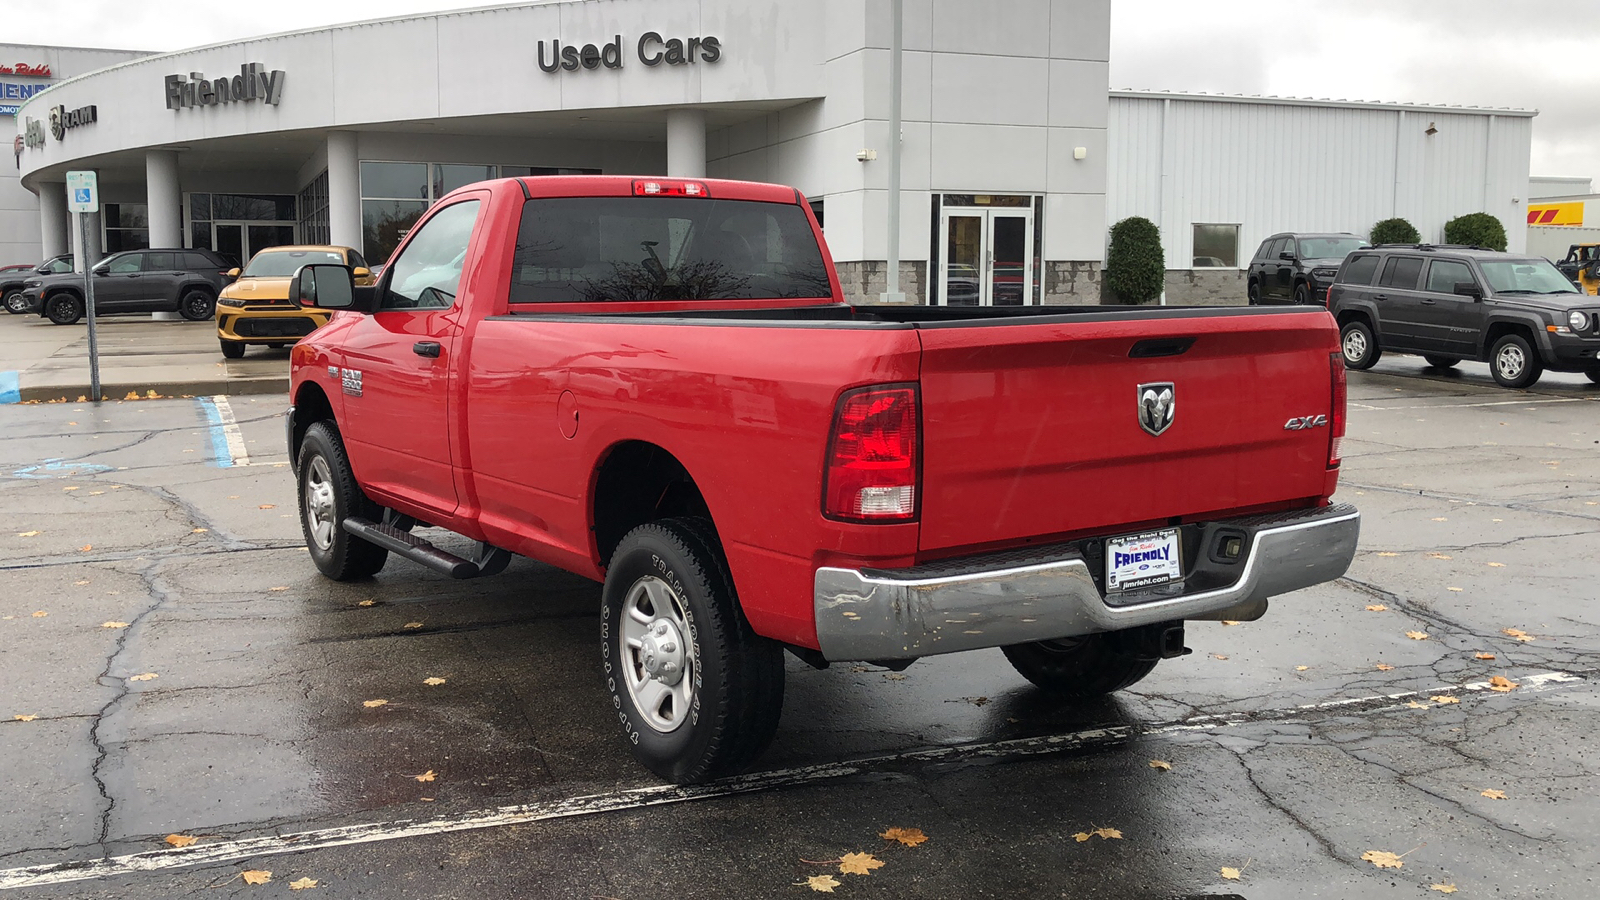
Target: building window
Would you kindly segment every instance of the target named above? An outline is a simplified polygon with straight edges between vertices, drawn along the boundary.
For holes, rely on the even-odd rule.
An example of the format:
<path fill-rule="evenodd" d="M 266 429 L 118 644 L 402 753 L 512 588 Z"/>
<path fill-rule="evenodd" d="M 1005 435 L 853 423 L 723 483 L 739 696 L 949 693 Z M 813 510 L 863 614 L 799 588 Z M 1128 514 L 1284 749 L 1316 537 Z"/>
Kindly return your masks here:
<path fill-rule="evenodd" d="M 1238 236 L 1239 226 L 1235 224 L 1194 224 L 1193 229 L 1193 259 L 1192 264 L 1194 268 L 1237 268 L 1238 254 Z"/>
<path fill-rule="evenodd" d="M 327 244 L 331 242 L 328 193 L 328 172 L 324 170 L 298 194 L 299 224 L 301 240 L 309 244 Z"/>
<path fill-rule="evenodd" d="M 819 228 L 825 228 L 824 217 L 825 203 L 823 198 L 818 198 L 809 201 L 809 205 L 816 220 Z"/>
<path fill-rule="evenodd" d="M 106 203 L 104 207 L 104 245 L 106 254 L 129 250 L 149 248 L 148 209 L 147 204 L 126 204 Z"/>

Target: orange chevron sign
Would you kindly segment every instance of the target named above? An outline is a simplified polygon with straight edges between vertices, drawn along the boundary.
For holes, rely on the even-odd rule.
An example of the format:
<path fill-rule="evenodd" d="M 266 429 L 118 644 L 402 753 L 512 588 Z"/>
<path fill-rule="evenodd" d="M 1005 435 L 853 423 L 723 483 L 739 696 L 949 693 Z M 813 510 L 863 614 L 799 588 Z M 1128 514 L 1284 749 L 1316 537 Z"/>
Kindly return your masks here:
<path fill-rule="evenodd" d="M 1549 204 L 1530 204 L 1527 209 L 1527 225 L 1581 226 L 1584 224 L 1584 202 L 1565 202 Z"/>

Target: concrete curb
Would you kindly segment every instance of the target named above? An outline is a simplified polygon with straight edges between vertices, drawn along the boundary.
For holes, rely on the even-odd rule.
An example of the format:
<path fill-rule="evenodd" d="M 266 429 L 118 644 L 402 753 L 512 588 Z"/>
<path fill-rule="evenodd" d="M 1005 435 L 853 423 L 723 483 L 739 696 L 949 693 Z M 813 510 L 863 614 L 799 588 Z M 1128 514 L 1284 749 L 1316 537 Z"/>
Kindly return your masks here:
<path fill-rule="evenodd" d="M 112 401 L 124 399 L 131 392 L 145 398 L 149 391 L 155 391 L 161 399 L 185 396 L 283 394 L 287 401 L 290 379 L 285 376 L 272 378 L 232 379 L 199 379 L 191 381 L 165 382 L 105 382 L 100 386 L 103 399 Z M 88 385 L 44 385 L 22 386 L 13 402 L 73 402 L 88 393 Z"/>

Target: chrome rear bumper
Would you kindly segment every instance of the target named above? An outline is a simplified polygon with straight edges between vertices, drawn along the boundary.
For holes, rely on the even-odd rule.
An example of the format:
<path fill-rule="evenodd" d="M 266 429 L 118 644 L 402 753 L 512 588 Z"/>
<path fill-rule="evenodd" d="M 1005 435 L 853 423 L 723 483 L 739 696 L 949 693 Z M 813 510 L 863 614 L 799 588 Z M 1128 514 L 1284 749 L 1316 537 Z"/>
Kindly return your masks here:
<path fill-rule="evenodd" d="M 1265 608 L 1265 599 L 1340 577 L 1352 561 L 1358 539 L 1360 514 L 1353 506 L 1342 505 L 1205 523 L 1206 536 L 1227 532 L 1245 537 L 1249 550 L 1237 562 L 1205 573 L 1214 579 L 1221 570 L 1232 576 L 1231 582 L 1203 584 L 1195 571 L 1182 582 L 1118 594 L 1108 603 L 1077 544 L 945 561 L 899 570 L 819 568 L 814 577 L 814 610 L 821 652 L 827 660 L 878 660 L 901 659 L 1125 629 L 1160 622 L 1200 618 L 1256 618 Z M 1233 609 L 1237 615 L 1218 616 Z"/>

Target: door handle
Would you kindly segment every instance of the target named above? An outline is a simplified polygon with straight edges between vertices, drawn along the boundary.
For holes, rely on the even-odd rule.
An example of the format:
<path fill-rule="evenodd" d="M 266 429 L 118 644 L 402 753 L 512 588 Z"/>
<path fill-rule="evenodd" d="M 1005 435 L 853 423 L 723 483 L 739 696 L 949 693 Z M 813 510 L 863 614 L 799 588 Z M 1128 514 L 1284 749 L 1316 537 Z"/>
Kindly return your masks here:
<path fill-rule="evenodd" d="M 1381 294 L 1376 294 L 1378 295 L 1374 295 L 1374 299 L 1380 301 L 1386 300 L 1389 298 L 1385 295 Z"/>
<path fill-rule="evenodd" d="M 413 344 L 413 352 L 420 356 L 430 358 L 438 358 L 441 353 L 441 346 L 438 342 L 428 341 L 420 341 Z"/>
<path fill-rule="evenodd" d="M 1421 298 L 1421 303 L 1427 305 L 1434 305 L 1438 302 L 1434 299 L 1424 297 L 1426 298 Z"/>

